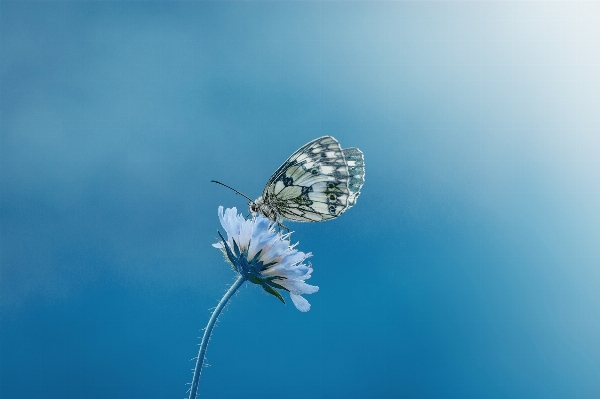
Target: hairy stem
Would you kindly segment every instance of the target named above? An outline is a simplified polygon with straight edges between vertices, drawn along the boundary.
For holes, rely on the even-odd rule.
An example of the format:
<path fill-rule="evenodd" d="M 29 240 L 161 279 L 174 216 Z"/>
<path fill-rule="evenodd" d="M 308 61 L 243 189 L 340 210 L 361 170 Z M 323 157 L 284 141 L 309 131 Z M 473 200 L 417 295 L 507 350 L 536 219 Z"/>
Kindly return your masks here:
<path fill-rule="evenodd" d="M 205 357 L 207 346 L 214 326 L 221 312 L 229 300 L 247 279 L 240 275 L 235 282 L 224 295 L 213 312 L 203 335 L 195 368 L 189 396 L 189 399 L 196 399 L 199 380 Z"/>

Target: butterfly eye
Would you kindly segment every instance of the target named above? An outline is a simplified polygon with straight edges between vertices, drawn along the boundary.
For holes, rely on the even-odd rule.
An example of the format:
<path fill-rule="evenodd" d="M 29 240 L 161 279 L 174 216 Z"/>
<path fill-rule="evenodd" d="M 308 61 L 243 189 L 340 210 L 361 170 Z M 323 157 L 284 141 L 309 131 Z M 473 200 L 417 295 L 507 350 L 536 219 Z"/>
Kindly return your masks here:
<path fill-rule="evenodd" d="M 335 209 L 336 210 L 334 205 L 330 205 L 328 209 L 329 209 L 330 213 L 335 213 Z"/>
<path fill-rule="evenodd" d="M 314 175 L 316 175 L 318 172 L 318 170 L 316 169 L 314 169 L 310 172 Z"/>
<path fill-rule="evenodd" d="M 330 200 L 335 200 L 336 199 L 335 195 L 331 194 L 333 195 L 330 195 Z"/>
<path fill-rule="evenodd" d="M 328 186 L 328 188 L 332 189 L 333 187 L 334 189 L 334 184 L 330 183 Z"/>

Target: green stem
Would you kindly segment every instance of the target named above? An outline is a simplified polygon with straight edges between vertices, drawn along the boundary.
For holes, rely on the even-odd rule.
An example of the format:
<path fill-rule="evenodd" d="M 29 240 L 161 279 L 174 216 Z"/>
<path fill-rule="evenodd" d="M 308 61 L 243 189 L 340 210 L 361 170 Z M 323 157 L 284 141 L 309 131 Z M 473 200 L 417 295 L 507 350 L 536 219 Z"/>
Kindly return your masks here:
<path fill-rule="evenodd" d="M 229 300 L 246 280 L 241 274 L 225 294 L 213 312 L 204 333 L 201 343 L 194 372 L 192 384 L 189 395 L 189 399 L 196 399 L 199 380 L 205 357 L 207 347 L 209 339 L 215 324 L 221 312 Z"/>

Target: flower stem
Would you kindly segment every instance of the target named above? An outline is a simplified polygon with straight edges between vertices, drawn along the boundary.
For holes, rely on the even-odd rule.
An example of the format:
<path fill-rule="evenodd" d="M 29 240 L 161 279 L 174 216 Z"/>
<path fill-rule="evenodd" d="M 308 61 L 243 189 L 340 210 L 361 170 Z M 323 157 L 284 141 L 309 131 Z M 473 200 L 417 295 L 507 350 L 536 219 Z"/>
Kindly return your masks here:
<path fill-rule="evenodd" d="M 201 343 L 194 372 L 192 384 L 189 395 L 189 399 L 196 399 L 197 392 L 200 376 L 204 361 L 208 342 L 215 324 L 221 312 L 229 300 L 247 279 L 240 275 L 235 282 L 224 295 L 213 312 L 204 333 Z"/>

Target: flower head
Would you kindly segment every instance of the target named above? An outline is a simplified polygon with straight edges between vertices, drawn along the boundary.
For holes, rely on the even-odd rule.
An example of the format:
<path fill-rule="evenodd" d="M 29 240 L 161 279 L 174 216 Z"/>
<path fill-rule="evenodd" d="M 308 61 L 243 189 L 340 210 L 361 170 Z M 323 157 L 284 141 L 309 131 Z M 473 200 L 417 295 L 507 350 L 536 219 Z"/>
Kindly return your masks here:
<path fill-rule="evenodd" d="M 298 244 L 290 245 L 290 233 L 284 234 L 275 231 L 275 223 L 260 214 L 247 220 L 233 207 L 225 210 L 220 206 L 218 210 L 219 219 L 227 234 L 227 241 L 220 234 L 222 241 L 212 246 L 221 249 L 232 266 L 234 270 L 251 282 L 262 286 L 264 290 L 285 302 L 278 290 L 284 290 L 289 292 L 292 301 L 298 310 L 306 313 L 310 308 L 310 303 L 300 295 L 316 293 L 320 287 L 305 284 L 312 272 L 311 262 L 303 263 L 307 258 L 312 257 L 311 253 L 303 253 L 293 248 Z"/>

